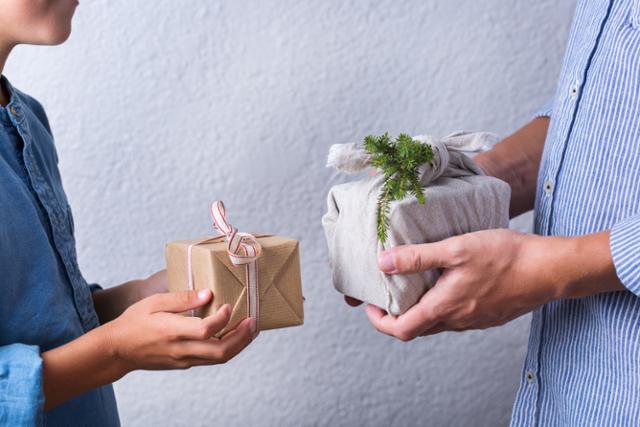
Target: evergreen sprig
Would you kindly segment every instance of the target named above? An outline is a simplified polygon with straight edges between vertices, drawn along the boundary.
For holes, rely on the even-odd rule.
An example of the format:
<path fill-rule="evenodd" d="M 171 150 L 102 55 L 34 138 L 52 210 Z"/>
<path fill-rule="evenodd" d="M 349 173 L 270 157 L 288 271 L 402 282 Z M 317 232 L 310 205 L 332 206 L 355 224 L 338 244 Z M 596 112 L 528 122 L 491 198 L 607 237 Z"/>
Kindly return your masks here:
<path fill-rule="evenodd" d="M 419 180 L 419 167 L 424 164 L 433 162 L 433 152 L 430 146 L 422 143 L 405 134 L 400 134 L 393 142 L 386 132 L 380 136 L 366 135 L 364 142 L 364 148 L 370 154 L 372 166 L 381 170 L 385 178 L 381 191 L 378 197 L 378 203 L 376 215 L 377 219 L 377 230 L 378 238 L 382 243 L 386 242 L 388 235 L 390 206 L 392 201 L 404 199 L 409 193 L 415 196 L 420 204 L 424 204 L 425 200 L 422 187 Z"/>

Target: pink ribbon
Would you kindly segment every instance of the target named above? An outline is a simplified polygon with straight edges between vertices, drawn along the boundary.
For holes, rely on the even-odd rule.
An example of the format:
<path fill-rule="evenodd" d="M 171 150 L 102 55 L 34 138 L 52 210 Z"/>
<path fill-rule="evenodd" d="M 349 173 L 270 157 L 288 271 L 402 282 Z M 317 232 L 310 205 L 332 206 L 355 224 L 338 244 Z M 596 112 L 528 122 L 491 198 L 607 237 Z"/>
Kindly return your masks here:
<path fill-rule="evenodd" d="M 214 228 L 220 232 L 222 236 L 206 239 L 189 245 L 187 251 L 188 287 L 192 291 L 194 287 L 192 265 L 192 250 L 194 246 L 215 240 L 224 237 L 227 243 L 227 251 L 232 264 L 236 266 L 245 265 L 245 284 L 247 288 L 247 311 L 248 317 L 253 318 L 258 322 L 259 318 L 259 288 L 257 260 L 261 254 L 261 246 L 254 235 L 240 232 L 227 221 L 225 208 L 222 201 L 216 201 L 211 204 L 210 211 Z M 194 315 L 193 309 L 190 315 Z"/>

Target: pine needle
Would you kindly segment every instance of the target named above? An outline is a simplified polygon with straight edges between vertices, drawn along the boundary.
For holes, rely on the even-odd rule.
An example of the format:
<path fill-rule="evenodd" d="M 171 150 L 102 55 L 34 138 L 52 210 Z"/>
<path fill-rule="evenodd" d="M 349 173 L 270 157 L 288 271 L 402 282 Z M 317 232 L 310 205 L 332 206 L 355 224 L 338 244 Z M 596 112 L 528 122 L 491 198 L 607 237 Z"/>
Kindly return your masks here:
<path fill-rule="evenodd" d="M 422 187 L 419 180 L 419 167 L 424 164 L 433 162 L 433 152 L 430 146 L 415 140 L 406 134 L 400 134 L 393 142 L 387 133 L 380 136 L 366 136 L 364 140 L 364 147 L 371 156 L 371 165 L 382 170 L 385 180 L 378 198 L 378 203 L 376 215 L 377 219 L 377 229 L 378 239 L 384 244 L 388 238 L 390 205 L 392 201 L 404 199 L 409 193 L 415 197 L 420 204 L 424 204 L 425 200 Z"/>

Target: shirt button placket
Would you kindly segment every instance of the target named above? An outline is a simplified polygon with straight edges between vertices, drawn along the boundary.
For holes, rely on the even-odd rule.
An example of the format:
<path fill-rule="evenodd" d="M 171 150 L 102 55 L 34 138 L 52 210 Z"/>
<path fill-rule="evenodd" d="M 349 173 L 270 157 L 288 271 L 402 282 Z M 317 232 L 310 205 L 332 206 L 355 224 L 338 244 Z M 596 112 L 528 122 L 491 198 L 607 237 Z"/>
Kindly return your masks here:
<path fill-rule="evenodd" d="M 569 94 L 571 98 L 575 100 L 578 96 L 580 92 L 580 84 L 578 81 L 574 81 L 571 85 L 569 89 Z"/>
<path fill-rule="evenodd" d="M 529 385 L 534 384 L 536 379 L 535 374 L 532 370 L 528 370 L 525 375 L 526 380 Z"/>
<path fill-rule="evenodd" d="M 29 163 L 28 171 L 33 183 L 33 187 L 44 209 L 50 225 L 53 239 L 53 245 L 58 253 L 65 267 L 70 284 L 72 288 L 72 293 L 77 312 L 84 328 L 87 331 L 97 325 L 95 316 L 90 307 L 93 307 L 89 290 L 84 288 L 85 283 L 75 265 L 70 260 L 75 259 L 74 254 L 70 254 L 68 247 L 68 242 L 64 242 L 64 238 L 60 233 L 60 226 L 62 215 L 60 209 L 53 204 L 55 197 L 45 179 L 38 168 L 36 158 L 29 147 L 25 150 Z M 20 128 L 20 133 L 26 145 L 30 138 L 28 129 Z M 17 112 L 16 117 L 20 117 L 19 109 Z"/>
<path fill-rule="evenodd" d="M 540 396 L 540 383 L 538 377 L 540 368 L 538 363 L 540 356 L 542 333 L 542 308 L 534 311 L 532 315 L 531 332 L 529 339 L 528 349 L 525 361 L 525 367 L 521 377 L 521 386 L 523 390 L 523 399 L 524 406 L 522 415 L 526 421 L 522 425 L 536 425 L 538 416 L 537 412 Z"/>
<path fill-rule="evenodd" d="M 544 192 L 548 195 L 551 195 L 553 192 L 553 184 L 552 180 L 549 179 L 545 181 L 543 187 Z"/>

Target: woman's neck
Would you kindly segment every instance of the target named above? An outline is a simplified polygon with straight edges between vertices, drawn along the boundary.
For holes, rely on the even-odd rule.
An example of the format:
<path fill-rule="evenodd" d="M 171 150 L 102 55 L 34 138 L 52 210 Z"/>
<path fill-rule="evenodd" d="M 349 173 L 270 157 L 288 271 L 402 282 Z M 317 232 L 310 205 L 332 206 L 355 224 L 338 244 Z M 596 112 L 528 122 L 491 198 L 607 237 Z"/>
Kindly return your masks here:
<path fill-rule="evenodd" d="M 6 44 L 0 43 L 0 75 L 2 75 L 7 59 L 13 47 L 13 46 Z M 5 106 L 9 103 L 10 99 L 9 98 L 9 94 L 6 88 L 0 82 L 0 106 Z"/>

